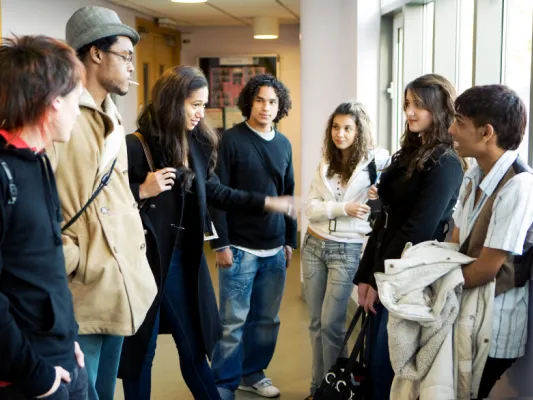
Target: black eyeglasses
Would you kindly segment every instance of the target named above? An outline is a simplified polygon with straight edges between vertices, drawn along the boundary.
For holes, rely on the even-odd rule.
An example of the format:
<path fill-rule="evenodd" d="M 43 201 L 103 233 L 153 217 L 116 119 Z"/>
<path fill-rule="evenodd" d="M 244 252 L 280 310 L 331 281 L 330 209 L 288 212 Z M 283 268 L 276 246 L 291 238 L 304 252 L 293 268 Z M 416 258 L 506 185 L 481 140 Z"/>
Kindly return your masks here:
<path fill-rule="evenodd" d="M 133 56 L 132 54 L 126 55 L 110 50 L 104 50 L 105 52 L 113 54 L 121 58 L 122 58 L 123 61 L 129 64 L 130 62 L 131 64 L 133 60 Z"/>

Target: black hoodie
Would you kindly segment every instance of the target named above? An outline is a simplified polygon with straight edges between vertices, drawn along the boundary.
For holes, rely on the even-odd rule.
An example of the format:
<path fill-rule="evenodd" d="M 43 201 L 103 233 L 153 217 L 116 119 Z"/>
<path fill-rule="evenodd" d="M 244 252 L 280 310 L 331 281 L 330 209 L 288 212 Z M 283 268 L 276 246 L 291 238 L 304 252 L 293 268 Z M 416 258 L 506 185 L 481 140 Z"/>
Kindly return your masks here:
<path fill-rule="evenodd" d="M 31 397 L 42 395 L 51 389 L 55 379 L 55 365 L 72 372 L 75 366 L 74 342 L 77 338 L 77 324 L 74 317 L 72 297 L 68 287 L 62 248 L 60 223 L 62 218 L 53 171 L 45 154 L 39 154 L 30 150 L 7 146 L 4 138 L 0 136 L 0 162 L 5 162 L 12 174 L 17 191 L 15 204 L 7 204 L 10 198 L 9 181 L 6 172 L 0 169 L 0 381 L 13 383 L 14 387 Z"/>

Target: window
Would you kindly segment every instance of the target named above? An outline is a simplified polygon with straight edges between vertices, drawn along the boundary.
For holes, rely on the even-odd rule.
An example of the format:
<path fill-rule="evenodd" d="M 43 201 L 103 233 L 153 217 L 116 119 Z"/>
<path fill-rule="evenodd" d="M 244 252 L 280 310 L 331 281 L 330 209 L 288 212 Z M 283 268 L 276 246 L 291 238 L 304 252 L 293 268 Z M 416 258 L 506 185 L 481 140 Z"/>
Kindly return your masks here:
<path fill-rule="evenodd" d="M 459 94 L 473 85 L 473 66 L 474 44 L 474 27 L 475 5 L 475 0 L 458 0 L 457 15 L 458 19 L 457 24 L 458 30 L 457 34 L 456 57 L 456 81 L 457 93 Z"/>
<path fill-rule="evenodd" d="M 532 51 L 533 0 L 504 0 L 504 31 L 502 58 L 502 82 L 516 91 L 525 104 L 528 112 L 530 108 L 531 65 Z M 519 151 L 521 156 L 524 160 L 528 160 L 529 125 L 525 136 Z"/>
<path fill-rule="evenodd" d="M 404 128 L 403 98 L 404 80 L 404 39 L 403 14 L 399 14 L 394 17 L 393 28 L 393 68 L 392 97 L 393 101 L 392 114 L 392 127 L 393 134 L 391 143 L 392 153 L 399 149 L 399 145 Z"/>
<path fill-rule="evenodd" d="M 423 54 L 423 73 L 433 73 L 433 65 L 434 57 L 433 59 L 434 37 L 434 14 L 435 10 L 434 3 L 432 2 L 424 5 L 423 30 L 424 33 L 423 38 L 424 45 Z"/>

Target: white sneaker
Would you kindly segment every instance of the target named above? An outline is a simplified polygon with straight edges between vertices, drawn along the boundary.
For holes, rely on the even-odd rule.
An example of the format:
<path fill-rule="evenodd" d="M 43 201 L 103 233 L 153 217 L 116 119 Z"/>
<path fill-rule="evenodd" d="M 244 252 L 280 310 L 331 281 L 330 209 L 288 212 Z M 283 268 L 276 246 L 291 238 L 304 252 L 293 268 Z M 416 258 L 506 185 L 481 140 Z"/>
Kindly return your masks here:
<path fill-rule="evenodd" d="M 251 386 L 239 385 L 238 389 L 244 391 L 251 392 L 263 397 L 270 398 L 275 398 L 280 396 L 280 391 L 277 387 L 273 386 L 271 379 L 265 378 Z"/>

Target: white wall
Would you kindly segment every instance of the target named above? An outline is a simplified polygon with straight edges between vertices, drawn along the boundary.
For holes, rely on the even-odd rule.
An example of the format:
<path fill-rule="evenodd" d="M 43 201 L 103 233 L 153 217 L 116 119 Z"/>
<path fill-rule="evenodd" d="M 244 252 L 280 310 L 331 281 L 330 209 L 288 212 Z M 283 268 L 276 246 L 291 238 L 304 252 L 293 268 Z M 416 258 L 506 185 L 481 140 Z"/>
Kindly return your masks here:
<path fill-rule="evenodd" d="M 278 40 L 257 40 L 253 38 L 252 28 L 248 26 L 193 28 L 192 33 L 184 35 L 192 41 L 186 44 L 182 43 L 181 56 L 181 63 L 187 65 L 197 65 L 198 57 L 236 56 L 247 55 L 279 55 L 278 77 L 290 90 L 292 102 L 292 108 L 288 115 L 279 124 L 280 131 L 288 137 L 292 144 L 293 150 L 293 161 L 295 172 L 296 185 L 295 192 L 299 196 L 301 192 L 300 180 L 301 139 L 300 124 L 300 56 L 299 25 L 281 25 Z"/>
<path fill-rule="evenodd" d="M 123 23 L 135 27 L 135 17 L 141 15 L 103 0 L 44 0 L 40 1 L 30 0 L 2 0 L 2 36 L 37 34 L 42 34 L 64 40 L 66 23 L 73 13 L 81 7 L 90 5 L 106 7 L 115 10 Z M 134 131 L 135 127 L 137 104 L 137 91 L 134 87 L 127 96 L 118 99 L 117 104 L 124 120 L 126 132 Z M 136 73 L 132 79 L 136 79 Z"/>

